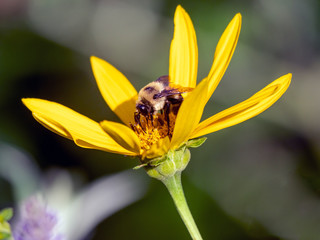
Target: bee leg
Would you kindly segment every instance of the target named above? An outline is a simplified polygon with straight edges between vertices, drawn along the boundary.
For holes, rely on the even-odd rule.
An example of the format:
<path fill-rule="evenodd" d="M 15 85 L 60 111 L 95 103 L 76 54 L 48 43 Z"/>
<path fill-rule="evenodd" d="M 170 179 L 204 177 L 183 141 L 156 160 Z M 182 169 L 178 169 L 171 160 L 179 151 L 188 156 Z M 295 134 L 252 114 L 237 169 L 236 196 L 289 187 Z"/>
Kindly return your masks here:
<path fill-rule="evenodd" d="M 151 125 L 154 127 L 154 118 L 153 114 L 150 114 Z"/>
<path fill-rule="evenodd" d="M 154 112 L 153 108 L 151 108 L 147 118 L 147 122 L 149 119 L 151 121 L 151 125 L 153 126 L 153 122 L 154 118 L 153 119 L 154 115 L 153 117 Z"/>
<path fill-rule="evenodd" d="M 153 113 L 150 113 L 150 119 L 152 123 L 153 121 Z"/>
<path fill-rule="evenodd" d="M 157 116 L 156 120 L 157 118 L 157 124 L 160 124 L 162 127 L 164 124 L 164 122 L 163 117 L 164 113 L 163 109 L 162 109 L 158 111 L 156 116 Z"/>
<path fill-rule="evenodd" d="M 179 109 L 183 101 L 183 97 L 180 95 L 176 95 L 175 98 L 172 98 L 168 99 L 168 100 L 172 106 L 172 111 L 174 115 L 177 115 Z"/>
<path fill-rule="evenodd" d="M 158 118 L 158 121 L 162 127 L 164 124 L 164 122 L 162 118 Z"/>
<path fill-rule="evenodd" d="M 136 124 L 140 125 L 141 129 L 142 127 L 140 120 L 140 113 L 135 113 L 134 115 L 134 119 L 136 123 Z"/>
<path fill-rule="evenodd" d="M 170 102 L 166 102 L 164 108 L 164 112 L 165 118 L 167 122 L 168 131 L 167 134 L 170 135 L 170 116 L 169 118 L 170 110 Z"/>

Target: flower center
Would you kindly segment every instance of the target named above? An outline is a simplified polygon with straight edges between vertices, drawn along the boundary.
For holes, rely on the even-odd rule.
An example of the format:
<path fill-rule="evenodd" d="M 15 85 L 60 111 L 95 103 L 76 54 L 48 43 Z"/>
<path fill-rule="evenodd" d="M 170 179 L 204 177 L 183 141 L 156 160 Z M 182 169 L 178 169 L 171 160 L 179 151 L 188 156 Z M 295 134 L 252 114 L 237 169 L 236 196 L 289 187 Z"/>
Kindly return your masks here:
<path fill-rule="evenodd" d="M 146 151 L 150 149 L 152 145 L 158 142 L 159 140 L 168 136 L 170 140 L 173 133 L 176 117 L 175 113 L 171 112 L 168 114 L 161 113 L 145 116 L 141 115 L 140 120 L 140 124 L 131 125 L 132 128 L 138 136 L 140 140 L 141 148 Z"/>

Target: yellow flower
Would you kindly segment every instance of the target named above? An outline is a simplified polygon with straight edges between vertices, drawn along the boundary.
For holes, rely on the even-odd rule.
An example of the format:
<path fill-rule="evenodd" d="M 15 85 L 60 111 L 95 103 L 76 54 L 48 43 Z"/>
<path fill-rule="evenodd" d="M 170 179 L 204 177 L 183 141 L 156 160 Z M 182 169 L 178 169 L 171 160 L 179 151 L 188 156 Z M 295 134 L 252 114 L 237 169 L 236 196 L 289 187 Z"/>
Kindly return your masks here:
<path fill-rule="evenodd" d="M 279 99 L 289 86 L 292 74 L 284 75 L 271 83 L 248 99 L 213 116 L 201 122 L 200 121 L 205 105 L 216 88 L 225 72 L 234 52 L 238 39 L 241 27 L 241 15 L 237 13 L 225 30 L 219 41 L 215 51 L 213 63 L 208 76 L 196 85 L 198 59 L 198 53 L 196 35 L 190 17 L 181 6 L 177 6 L 174 18 L 174 36 L 170 47 L 169 76 L 171 83 L 185 87 L 194 88 L 185 98 L 175 119 L 175 123 L 172 129 L 172 136 L 161 135 L 161 131 L 155 126 L 149 126 L 143 134 L 135 129 L 130 128 L 130 123 L 134 123 L 134 112 L 138 93 L 124 75 L 110 64 L 96 57 L 91 57 L 92 69 L 100 91 L 104 99 L 108 105 L 122 121 L 124 124 L 105 120 L 100 123 L 94 121 L 60 104 L 46 100 L 30 98 L 22 99 L 23 103 L 31 110 L 35 119 L 52 131 L 64 137 L 71 139 L 80 147 L 95 149 L 132 156 L 139 156 L 143 158 L 153 158 L 165 155 L 170 150 L 174 150 L 190 139 L 196 138 L 237 124 L 256 116 L 268 108 Z"/>

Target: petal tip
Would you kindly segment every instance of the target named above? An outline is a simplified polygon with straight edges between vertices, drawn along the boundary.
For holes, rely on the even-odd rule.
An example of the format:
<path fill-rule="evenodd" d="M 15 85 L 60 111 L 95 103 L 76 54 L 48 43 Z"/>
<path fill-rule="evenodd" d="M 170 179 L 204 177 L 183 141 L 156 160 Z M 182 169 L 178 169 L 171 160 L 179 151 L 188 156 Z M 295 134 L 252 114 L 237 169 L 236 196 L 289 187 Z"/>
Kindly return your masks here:
<path fill-rule="evenodd" d="M 291 81 L 292 75 L 292 73 L 288 73 L 287 76 Z"/>
<path fill-rule="evenodd" d="M 186 14 L 187 14 L 185 9 L 180 5 L 179 5 L 176 7 L 175 16 L 176 17 L 181 14 L 182 16 Z"/>
<path fill-rule="evenodd" d="M 30 106 L 32 103 L 33 102 L 39 99 L 33 98 L 22 98 L 21 100 L 24 105 L 28 108 L 30 108 Z"/>
<path fill-rule="evenodd" d="M 238 29 L 238 32 L 241 28 L 242 22 L 242 15 L 239 13 L 237 13 L 233 18 L 229 24 L 230 25 L 232 25 Z"/>
<path fill-rule="evenodd" d="M 287 73 L 289 74 L 284 75 L 280 78 L 283 82 L 284 84 L 289 86 L 291 82 L 292 77 L 292 73 Z"/>
<path fill-rule="evenodd" d="M 94 56 L 90 56 L 90 61 L 92 65 L 99 61 L 100 59 L 98 57 Z"/>
<path fill-rule="evenodd" d="M 239 13 L 237 13 L 234 18 L 235 23 L 238 25 L 239 25 L 240 28 L 242 21 L 242 15 Z"/>
<path fill-rule="evenodd" d="M 107 64 L 105 63 L 110 64 L 103 59 L 95 56 L 90 56 L 90 60 L 92 68 L 102 65 Z"/>
<path fill-rule="evenodd" d="M 292 77 L 292 73 L 288 73 L 286 76 L 285 74 L 287 82 L 287 83 L 288 88 L 291 82 Z"/>
<path fill-rule="evenodd" d="M 241 20 L 242 18 L 242 17 L 241 13 L 237 13 L 235 16 L 237 19 Z"/>
<path fill-rule="evenodd" d="M 28 108 L 28 103 L 30 99 L 28 98 L 21 98 L 22 103 Z"/>
<path fill-rule="evenodd" d="M 179 4 L 178 6 L 177 4 L 176 11 L 180 10 L 179 11 L 183 10 L 183 7 Z"/>

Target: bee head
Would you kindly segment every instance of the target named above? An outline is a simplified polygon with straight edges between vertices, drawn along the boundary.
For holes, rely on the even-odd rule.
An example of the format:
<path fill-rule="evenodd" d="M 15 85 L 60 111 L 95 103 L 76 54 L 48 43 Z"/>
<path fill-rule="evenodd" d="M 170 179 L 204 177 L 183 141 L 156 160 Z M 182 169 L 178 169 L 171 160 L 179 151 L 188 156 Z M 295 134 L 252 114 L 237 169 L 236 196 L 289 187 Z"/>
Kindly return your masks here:
<path fill-rule="evenodd" d="M 151 106 L 144 104 L 139 103 L 139 104 L 136 105 L 136 108 L 138 111 L 139 112 L 143 115 L 146 116 L 152 112 L 152 110 Z"/>

